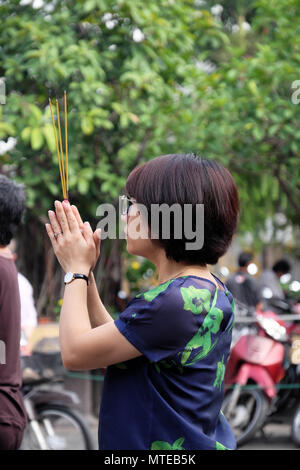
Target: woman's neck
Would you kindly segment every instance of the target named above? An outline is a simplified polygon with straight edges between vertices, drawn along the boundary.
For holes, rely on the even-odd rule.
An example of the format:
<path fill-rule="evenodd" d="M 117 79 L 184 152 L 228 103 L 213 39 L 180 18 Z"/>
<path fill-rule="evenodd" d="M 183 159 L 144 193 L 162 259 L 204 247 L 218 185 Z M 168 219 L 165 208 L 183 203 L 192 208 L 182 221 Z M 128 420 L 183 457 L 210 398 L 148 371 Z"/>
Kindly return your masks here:
<path fill-rule="evenodd" d="M 219 287 L 219 285 L 216 280 L 210 272 L 206 264 L 205 266 L 197 265 L 190 265 L 184 262 L 177 262 L 173 260 L 168 259 L 163 248 L 157 250 L 147 254 L 147 257 L 156 267 L 158 275 L 158 283 L 161 284 L 173 278 L 182 276 L 187 275 L 192 275 L 201 277 L 209 280 Z"/>
<path fill-rule="evenodd" d="M 208 278 L 213 279 L 207 267 L 208 266 L 190 265 L 181 262 L 181 263 L 171 261 L 166 259 L 161 259 L 157 266 L 158 276 L 158 280 L 159 284 L 160 284 L 168 280 L 178 276 L 189 275 L 196 275 L 200 277 L 204 277 Z"/>

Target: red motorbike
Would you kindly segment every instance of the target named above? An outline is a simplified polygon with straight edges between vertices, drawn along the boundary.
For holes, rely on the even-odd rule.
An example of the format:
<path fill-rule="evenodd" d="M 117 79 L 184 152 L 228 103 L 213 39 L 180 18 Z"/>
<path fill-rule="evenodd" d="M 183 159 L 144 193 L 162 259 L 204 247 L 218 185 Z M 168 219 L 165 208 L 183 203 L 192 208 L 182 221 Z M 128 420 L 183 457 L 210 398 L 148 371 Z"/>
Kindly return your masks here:
<path fill-rule="evenodd" d="M 286 373 L 286 364 L 285 357 L 288 338 L 284 324 L 279 320 L 274 312 L 270 311 L 256 312 L 255 319 L 257 331 L 253 334 L 253 330 L 239 337 L 233 347 L 226 367 L 225 382 L 226 391 L 222 409 L 234 432 L 238 446 L 250 440 L 263 425 L 270 410 L 277 393 L 276 385 L 282 380 Z"/>

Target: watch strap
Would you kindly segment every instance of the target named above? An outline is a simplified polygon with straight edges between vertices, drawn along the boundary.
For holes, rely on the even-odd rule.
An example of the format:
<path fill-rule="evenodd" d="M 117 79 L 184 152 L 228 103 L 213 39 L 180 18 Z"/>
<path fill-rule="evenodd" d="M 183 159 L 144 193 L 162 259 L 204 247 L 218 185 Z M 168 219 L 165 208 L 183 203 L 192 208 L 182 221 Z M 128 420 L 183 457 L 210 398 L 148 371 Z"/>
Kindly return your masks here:
<path fill-rule="evenodd" d="M 75 279 L 84 279 L 87 283 L 87 285 L 89 285 L 88 278 L 89 277 L 85 275 L 80 273 L 73 273 L 73 275 L 71 281 L 67 282 L 65 282 L 65 284 L 69 284 L 70 283 Z"/>
<path fill-rule="evenodd" d="M 80 273 L 74 273 L 73 275 L 73 279 L 82 279 L 86 280 L 87 284 L 88 285 L 89 285 L 88 278 L 89 277 L 85 275 Z"/>

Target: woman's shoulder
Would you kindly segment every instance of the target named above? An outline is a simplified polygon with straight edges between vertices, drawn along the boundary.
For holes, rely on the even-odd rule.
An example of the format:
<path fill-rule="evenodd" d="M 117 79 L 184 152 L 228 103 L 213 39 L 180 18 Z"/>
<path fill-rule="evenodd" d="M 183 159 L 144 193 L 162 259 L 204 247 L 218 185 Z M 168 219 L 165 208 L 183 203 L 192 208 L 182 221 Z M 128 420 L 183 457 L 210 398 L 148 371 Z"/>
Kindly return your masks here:
<path fill-rule="evenodd" d="M 143 299 L 150 302 L 159 297 L 161 298 L 168 294 L 172 291 L 173 295 L 174 293 L 174 289 L 178 288 L 178 282 L 179 278 L 175 278 L 167 281 L 158 285 L 154 286 L 147 290 L 136 295 L 135 298 L 138 299 Z"/>
<path fill-rule="evenodd" d="M 185 351 L 187 345 L 189 351 L 203 347 L 203 340 L 206 346 L 211 343 L 215 345 L 218 337 L 229 328 L 232 315 L 232 310 L 223 291 L 219 290 L 213 282 L 205 279 L 198 279 L 193 276 L 188 275 L 183 277 L 173 279 L 140 293 L 131 300 L 117 321 L 117 326 L 121 326 L 121 332 L 126 333 L 128 338 L 135 343 L 140 351 L 149 351 L 149 345 L 156 351 L 154 355 L 155 359 L 169 357 L 172 351 Z M 184 358 L 188 358 L 191 354 L 186 352 Z M 158 350 L 163 354 L 156 354 Z"/>
<path fill-rule="evenodd" d="M 189 312 L 196 315 L 200 314 L 205 315 L 213 308 L 217 308 L 222 310 L 226 317 L 231 315 L 234 306 L 232 297 L 225 284 L 218 282 L 219 287 L 209 279 L 191 275 L 186 275 L 180 277 L 174 278 L 138 294 L 128 303 L 126 308 L 130 307 L 137 308 L 149 311 L 164 310 L 172 311 L 175 317 L 175 312 L 191 311 Z"/>
<path fill-rule="evenodd" d="M 168 305 L 172 304 L 183 305 L 186 307 L 186 305 L 193 301 L 197 304 L 211 301 L 217 290 L 217 285 L 210 280 L 205 278 L 200 278 L 197 276 L 187 275 L 171 279 L 136 295 L 130 302 L 144 301 L 156 305 L 158 303 L 166 301 Z"/>

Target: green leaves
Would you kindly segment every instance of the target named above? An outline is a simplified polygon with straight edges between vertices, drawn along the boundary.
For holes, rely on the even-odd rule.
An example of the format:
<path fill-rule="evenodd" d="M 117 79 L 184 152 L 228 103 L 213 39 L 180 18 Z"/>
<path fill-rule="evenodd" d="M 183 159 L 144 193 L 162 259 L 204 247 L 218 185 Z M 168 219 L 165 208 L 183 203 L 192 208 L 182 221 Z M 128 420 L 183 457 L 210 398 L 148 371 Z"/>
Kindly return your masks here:
<path fill-rule="evenodd" d="M 291 102 L 291 82 L 298 79 L 299 57 L 297 35 L 299 19 L 297 0 L 289 0 L 289 9 L 279 2 L 271 7 L 266 0 L 259 0 L 254 11 L 252 2 L 235 2 L 231 7 L 224 5 L 224 18 L 230 18 L 229 22 L 241 24 L 243 14 L 251 21 L 251 30 L 235 35 L 211 14 L 209 1 L 206 9 L 191 2 L 160 0 L 152 2 L 116 0 L 113 8 L 108 0 L 80 0 L 73 5 L 54 5 L 51 12 L 46 11 L 46 5 L 39 7 L 39 15 L 32 16 L 32 6 L 5 2 L 1 6 L 0 43 L 1 75 L 6 77 L 7 103 L 2 109 L 0 124 L 0 139 L 16 136 L 17 144 L 10 152 L 10 160 L 18 177 L 27 185 L 25 166 L 29 166 L 29 173 L 40 172 L 40 183 L 35 186 L 31 198 L 51 202 L 59 177 L 56 149 L 48 105 L 48 97 L 57 97 L 61 105 L 64 88 L 68 93 L 68 120 L 70 175 L 70 193 L 74 199 L 82 202 L 88 195 L 90 200 L 111 200 L 117 197 L 132 166 L 161 154 L 193 151 L 209 158 L 214 158 L 230 169 L 238 184 L 241 199 L 240 230 L 246 231 L 250 228 L 259 237 L 256 227 L 264 225 L 266 217 L 283 207 L 292 222 L 299 222 L 300 214 L 296 209 L 299 193 L 299 168 L 300 134 L 299 107 Z M 92 168 L 92 176 L 80 172 L 87 168 Z M 213 68 L 206 72 L 207 60 Z M 290 190 L 282 191 L 285 183 Z M 292 33 L 289 24 L 295 25 Z"/>
<path fill-rule="evenodd" d="M 14 136 L 15 134 L 15 129 L 13 125 L 9 123 L 4 122 L 0 122 L 0 138 L 4 138 L 10 135 L 10 136 Z"/>
<path fill-rule="evenodd" d="M 55 136 L 54 138 L 53 126 L 50 124 L 46 124 L 42 129 L 42 130 L 44 136 L 49 150 L 53 153 L 56 151 Z"/>
<path fill-rule="evenodd" d="M 82 131 L 85 135 L 89 135 L 93 133 L 94 129 L 94 125 L 92 119 L 88 116 L 83 116 L 83 117 L 81 120 L 81 127 Z"/>
<path fill-rule="evenodd" d="M 33 150 L 39 150 L 42 146 L 44 142 L 43 134 L 39 128 L 33 128 L 31 132 L 31 146 Z"/>
<path fill-rule="evenodd" d="M 196 100 L 197 92 L 201 94 L 200 104 L 193 114 L 194 129 L 198 131 L 197 140 L 193 138 L 193 130 L 188 134 L 187 139 L 193 148 L 198 147 L 202 153 L 218 160 L 231 170 L 238 185 L 241 203 L 239 230 L 250 231 L 254 234 L 256 241 L 260 241 L 260 228 L 264 226 L 267 217 L 271 217 L 278 211 L 284 211 L 291 223 L 300 224 L 300 207 L 298 203 L 300 192 L 300 169 L 296 162 L 299 157 L 300 141 L 299 122 L 299 106 L 293 104 L 291 99 L 294 89 L 290 88 L 293 81 L 298 79 L 298 47 L 294 32 L 300 30 L 295 24 L 300 22 L 294 13 L 300 8 L 295 0 L 291 0 L 289 10 L 282 4 L 271 5 L 263 0 L 254 3 L 258 9 L 249 13 L 250 5 L 239 5 L 235 2 L 229 12 L 224 4 L 225 13 L 232 16 L 246 12 L 252 19 L 250 32 L 239 36 L 239 42 L 235 42 L 236 35 L 228 33 L 231 44 L 227 46 L 218 62 L 217 71 L 203 78 L 201 85 L 193 95 Z M 294 24 L 293 35 L 288 27 L 290 21 Z"/>
<path fill-rule="evenodd" d="M 259 93 L 257 85 L 255 81 L 254 80 L 250 80 L 248 83 L 248 87 L 250 91 L 255 97 L 255 98 L 259 98 Z"/>

